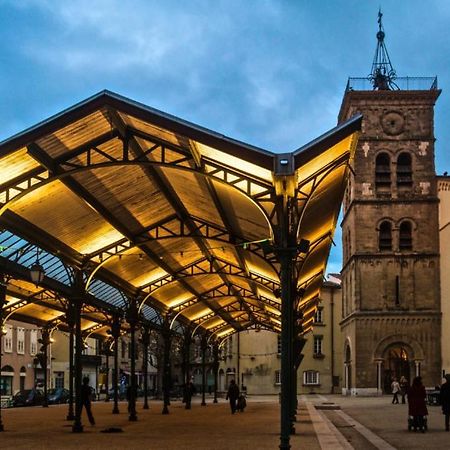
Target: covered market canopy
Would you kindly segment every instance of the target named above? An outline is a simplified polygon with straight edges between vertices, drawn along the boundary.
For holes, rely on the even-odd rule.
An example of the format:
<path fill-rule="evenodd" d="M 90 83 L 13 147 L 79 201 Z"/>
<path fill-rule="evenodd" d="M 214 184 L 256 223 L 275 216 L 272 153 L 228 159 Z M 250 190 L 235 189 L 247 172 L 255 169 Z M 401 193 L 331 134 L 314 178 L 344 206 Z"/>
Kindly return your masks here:
<path fill-rule="evenodd" d="M 220 338 L 241 330 L 254 329 L 281 330 L 280 268 L 279 253 L 280 248 L 296 247 L 292 261 L 295 296 L 294 306 L 302 320 L 302 332 L 306 332 L 311 326 L 345 187 L 349 163 L 355 149 L 361 117 L 357 116 L 294 152 L 280 154 L 256 148 L 107 91 L 103 91 L 33 127 L 0 143 L 0 270 L 6 275 L 7 299 L 2 316 L 41 324 L 64 319 L 67 298 L 73 294 L 74 271 L 82 270 L 85 293 L 81 329 L 106 335 L 112 314 L 122 314 L 135 301 L 144 319 L 156 325 L 168 314 L 173 322 L 186 324 Z M 30 279 L 30 267 L 38 262 L 46 272 L 38 287 Z"/>

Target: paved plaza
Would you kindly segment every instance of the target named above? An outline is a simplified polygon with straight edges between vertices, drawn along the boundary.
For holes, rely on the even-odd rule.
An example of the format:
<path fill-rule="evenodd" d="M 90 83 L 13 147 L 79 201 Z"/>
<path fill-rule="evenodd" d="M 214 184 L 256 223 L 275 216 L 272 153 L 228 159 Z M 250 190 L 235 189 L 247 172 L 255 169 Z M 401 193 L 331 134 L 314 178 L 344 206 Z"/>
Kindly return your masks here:
<path fill-rule="evenodd" d="M 230 415 L 228 404 L 222 399 L 215 405 L 210 398 L 206 407 L 201 407 L 196 397 L 192 410 L 186 411 L 180 401 L 173 401 L 168 416 L 161 415 L 162 402 L 152 401 L 149 410 L 142 410 L 142 404 L 138 403 L 139 422 L 128 422 L 125 403 L 120 404 L 121 415 L 111 415 L 112 403 L 97 402 L 93 404 L 96 426 L 85 425 L 84 434 L 72 434 L 69 422 L 64 421 L 67 411 L 67 405 L 59 405 L 44 409 L 40 407 L 7 409 L 2 412 L 6 431 L 0 435 L 0 449 L 7 449 L 156 449 L 194 449 L 198 450 L 247 449 L 277 449 L 279 442 L 279 407 L 276 397 L 255 397 L 249 396 L 247 409 L 243 414 Z M 299 413 L 296 425 L 298 434 L 291 438 L 292 449 L 385 449 L 450 449 L 450 434 L 443 431 L 443 417 L 439 407 L 429 407 L 429 432 L 424 434 L 406 431 L 407 405 L 391 405 L 389 397 L 371 398 L 352 398 L 337 396 L 308 395 L 299 397 Z M 120 427 L 124 432 L 111 434 L 101 432 L 110 427 Z"/>

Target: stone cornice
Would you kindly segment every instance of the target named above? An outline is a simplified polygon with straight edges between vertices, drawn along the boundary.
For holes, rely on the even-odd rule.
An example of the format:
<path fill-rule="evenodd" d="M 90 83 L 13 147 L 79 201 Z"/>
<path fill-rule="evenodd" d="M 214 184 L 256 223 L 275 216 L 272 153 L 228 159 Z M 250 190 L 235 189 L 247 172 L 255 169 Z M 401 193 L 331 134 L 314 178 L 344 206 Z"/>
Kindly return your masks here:
<path fill-rule="evenodd" d="M 413 311 L 405 310 L 375 310 L 373 311 L 355 311 L 345 318 L 339 323 L 341 327 L 353 321 L 359 320 L 390 319 L 399 319 L 403 320 L 408 319 L 418 319 L 422 321 L 426 321 L 440 319 L 442 315 L 442 312 L 431 310 L 417 310 Z"/>
<path fill-rule="evenodd" d="M 384 204 L 388 205 L 397 204 L 412 204 L 410 203 L 418 204 L 422 203 L 427 204 L 439 203 L 440 201 L 438 197 L 431 197 L 415 198 L 398 198 L 394 199 L 390 198 L 383 198 L 361 199 L 353 199 L 348 206 L 344 216 L 340 224 L 341 228 L 346 221 L 346 220 L 354 206 L 355 205 L 375 205 Z"/>
<path fill-rule="evenodd" d="M 378 253 L 356 253 L 352 254 L 350 258 L 346 261 L 341 270 L 341 275 L 350 263 L 355 260 L 386 259 L 397 259 L 399 260 L 412 259 L 416 260 L 433 258 L 431 259 L 439 258 L 440 254 L 439 253 L 431 252 L 424 253 L 424 252 L 419 253 L 411 252 L 396 252 L 382 253 L 376 252 Z"/>
<path fill-rule="evenodd" d="M 441 92 L 441 89 L 431 89 L 429 90 L 395 90 L 397 91 L 379 90 L 364 91 L 350 90 L 346 91 L 343 98 L 338 118 L 338 121 L 341 122 L 345 120 L 350 106 L 351 104 L 355 105 L 359 101 L 365 101 L 365 107 L 372 105 L 385 107 L 388 106 L 390 102 L 401 103 L 402 101 L 407 102 L 407 106 L 411 106 L 411 100 L 426 105 L 434 105 Z"/>

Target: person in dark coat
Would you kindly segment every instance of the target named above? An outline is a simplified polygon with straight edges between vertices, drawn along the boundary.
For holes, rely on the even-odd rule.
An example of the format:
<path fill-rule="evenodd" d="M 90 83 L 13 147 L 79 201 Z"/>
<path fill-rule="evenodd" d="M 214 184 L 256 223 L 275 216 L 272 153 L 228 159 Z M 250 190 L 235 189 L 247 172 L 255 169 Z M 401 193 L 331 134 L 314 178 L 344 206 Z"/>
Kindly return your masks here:
<path fill-rule="evenodd" d="M 442 407 L 442 411 L 445 416 L 445 428 L 447 432 L 450 431 L 449 427 L 450 411 L 450 373 L 445 375 L 446 382 L 442 384 L 440 391 L 440 398 Z"/>
<path fill-rule="evenodd" d="M 402 376 L 399 383 L 400 385 L 400 389 L 402 400 L 402 404 L 404 404 L 406 403 L 405 398 L 409 387 L 409 383 L 406 377 Z"/>
<path fill-rule="evenodd" d="M 426 391 L 424 386 L 423 386 L 421 377 L 415 377 L 413 381 L 412 385 L 408 390 L 407 394 L 408 398 L 408 411 L 410 416 L 415 417 L 422 418 L 422 422 L 424 417 L 428 415 L 428 411 L 426 405 Z"/>
<path fill-rule="evenodd" d="M 192 397 L 195 393 L 196 391 L 195 387 L 192 382 L 193 381 L 189 381 L 185 386 L 184 389 L 183 396 L 185 404 L 185 409 L 191 409 L 191 403 Z"/>
<path fill-rule="evenodd" d="M 81 395 L 82 405 L 80 413 L 81 414 L 83 406 L 85 407 L 88 418 L 89 421 L 91 425 L 95 425 L 95 421 L 91 410 L 91 403 L 92 389 L 89 385 L 89 377 L 84 377 L 81 389 Z"/>
<path fill-rule="evenodd" d="M 236 404 L 237 400 L 239 397 L 239 388 L 233 379 L 232 381 L 231 379 L 230 384 L 227 393 L 226 398 L 230 403 L 231 413 L 235 415 L 236 409 Z"/>

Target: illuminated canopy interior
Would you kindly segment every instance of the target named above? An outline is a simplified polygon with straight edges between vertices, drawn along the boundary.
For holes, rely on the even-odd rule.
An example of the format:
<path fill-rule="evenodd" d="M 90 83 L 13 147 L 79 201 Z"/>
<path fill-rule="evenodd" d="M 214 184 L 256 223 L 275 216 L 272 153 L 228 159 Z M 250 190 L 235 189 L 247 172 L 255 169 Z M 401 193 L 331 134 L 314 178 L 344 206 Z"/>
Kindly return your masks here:
<path fill-rule="evenodd" d="M 83 270 L 86 291 L 86 304 L 83 311 L 82 330 L 105 334 L 112 313 L 126 310 L 131 298 L 139 304 L 144 318 L 158 325 L 165 313 L 178 322 L 196 327 L 219 337 L 254 327 L 280 332 L 280 266 L 276 257 L 277 235 L 277 202 L 284 198 L 293 198 L 297 206 L 298 228 L 295 232 L 296 245 L 302 239 L 310 242 L 308 253 L 300 253 L 295 263 L 297 283 L 296 308 L 303 312 L 303 332 L 309 329 L 316 306 L 344 190 L 349 161 L 355 148 L 361 117 L 357 116 L 296 151 L 280 155 L 245 144 L 109 92 L 105 91 L 1 143 L 0 148 L 1 208 L 0 265 L 8 280 L 6 316 L 40 324 L 64 319 L 66 298 L 71 295 L 74 267 Z M 38 288 L 30 280 L 29 269 L 38 258 L 47 274 Z"/>

